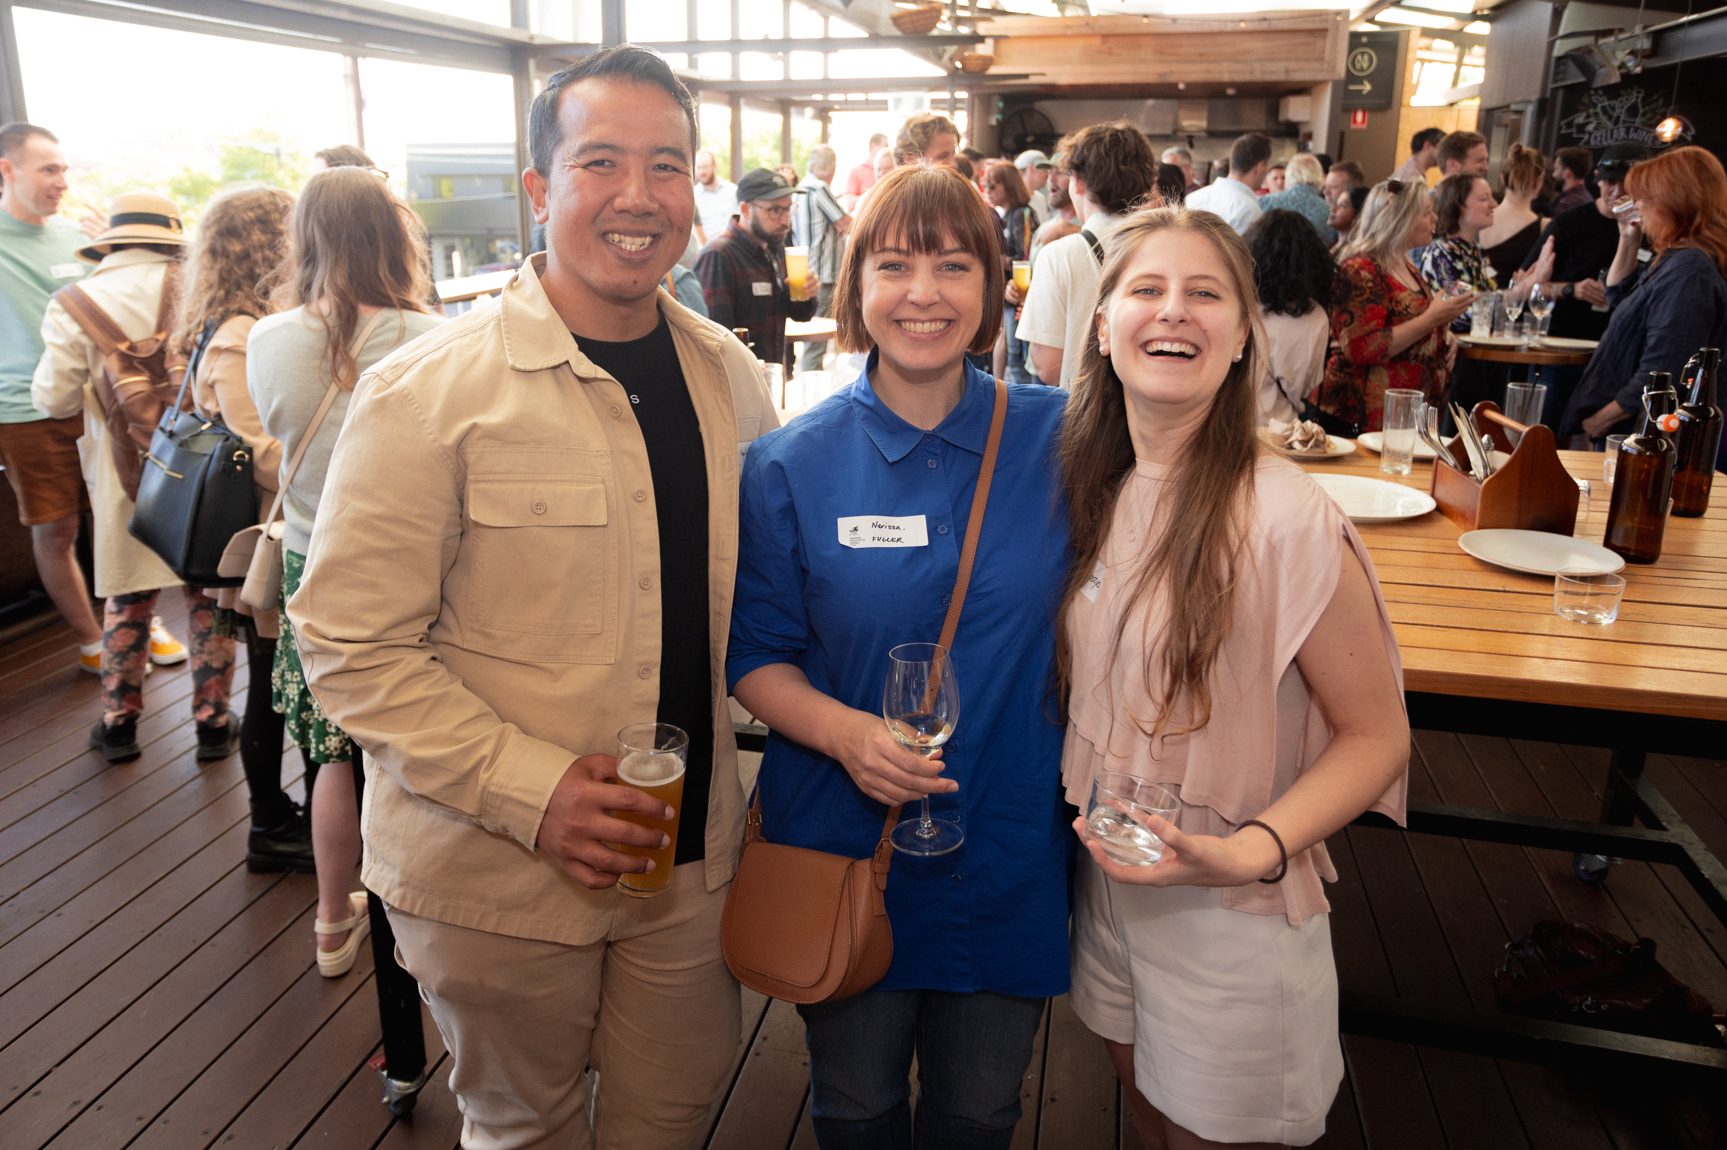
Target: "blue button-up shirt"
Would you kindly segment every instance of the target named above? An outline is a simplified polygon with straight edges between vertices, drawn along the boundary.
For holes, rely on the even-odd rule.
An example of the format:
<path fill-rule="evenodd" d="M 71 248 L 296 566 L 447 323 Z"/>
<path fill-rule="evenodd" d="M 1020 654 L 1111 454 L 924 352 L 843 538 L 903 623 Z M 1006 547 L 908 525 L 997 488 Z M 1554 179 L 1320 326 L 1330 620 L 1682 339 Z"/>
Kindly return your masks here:
<path fill-rule="evenodd" d="M 952 659 L 960 696 L 959 721 L 942 757 L 960 790 L 932 799 L 932 814 L 962 817 L 967 841 L 950 855 L 924 859 L 895 853 L 886 898 L 894 936 L 894 962 L 881 987 L 1042 996 L 1063 993 L 1068 985 L 1067 876 L 1073 836 L 1064 816 L 1058 780 L 1062 733 L 1051 688 L 1054 620 L 1069 559 L 1054 447 L 1066 393 L 1044 387 L 1013 386 L 974 570 L 955 638 Z M 815 688 L 854 708 L 879 715 L 888 650 L 897 643 L 936 640 L 951 595 L 992 411 L 994 381 L 968 366 L 963 398 L 939 427 L 925 433 L 885 407 L 864 376 L 798 419 L 752 444 L 742 475 L 740 554 L 727 671 L 731 685 L 765 664 L 799 666 Z M 776 734 L 769 738 L 760 777 L 764 836 L 775 841 L 858 857 L 872 853 L 886 811 L 861 792 L 839 763 Z M 927 545 L 859 546 L 842 542 L 842 521 L 860 515 L 907 522 L 921 515 Z"/>

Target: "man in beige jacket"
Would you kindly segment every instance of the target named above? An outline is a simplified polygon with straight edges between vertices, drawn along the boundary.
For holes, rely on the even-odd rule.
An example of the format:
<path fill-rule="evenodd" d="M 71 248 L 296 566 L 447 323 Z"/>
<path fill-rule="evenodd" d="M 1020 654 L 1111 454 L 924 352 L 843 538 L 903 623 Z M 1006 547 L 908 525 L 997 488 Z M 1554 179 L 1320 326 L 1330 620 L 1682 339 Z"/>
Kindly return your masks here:
<path fill-rule="evenodd" d="M 522 179 L 549 250 L 526 264 L 496 308 L 473 311 L 401 350 L 363 377 L 336 449 L 303 585 L 290 604 L 310 684 L 327 710 L 367 751 L 364 881 L 386 901 L 406 968 L 419 980 L 450 1051 L 467 1147 L 683 1148 L 698 1145 L 736 1049 L 740 1000 L 717 944 L 724 890 L 735 869 L 744 813 L 723 675 L 737 546 L 739 453 L 777 420 L 748 350 L 656 288 L 685 247 L 693 216 L 694 101 L 659 57 L 630 45 L 598 52 L 552 77 L 530 111 L 531 166 Z M 670 887 L 656 898 L 628 898 L 615 884 L 647 863 L 608 844 L 659 846 L 664 834 L 620 820 L 617 812 L 668 815 L 663 803 L 615 782 L 617 732 L 627 724 L 658 721 L 685 728 L 691 744 Z M 588 1069 L 599 1072 L 596 1113 L 588 1114 Z"/>

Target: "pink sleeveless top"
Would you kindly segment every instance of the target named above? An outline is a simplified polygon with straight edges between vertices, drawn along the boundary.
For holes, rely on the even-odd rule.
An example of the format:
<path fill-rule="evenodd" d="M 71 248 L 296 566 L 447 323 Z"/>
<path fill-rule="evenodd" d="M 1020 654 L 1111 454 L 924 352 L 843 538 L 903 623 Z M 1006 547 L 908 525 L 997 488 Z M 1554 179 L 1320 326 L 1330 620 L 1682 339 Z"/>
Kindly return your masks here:
<path fill-rule="evenodd" d="M 1263 454 L 1254 471 L 1255 499 L 1240 560 L 1232 625 L 1210 674 L 1212 713 L 1204 729 L 1154 740 L 1149 735 L 1161 686 L 1162 666 L 1154 659 L 1152 690 L 1146 682 L 1145 637 L 1159 634 L 1167 622 L 1167 605 L 1160 596 L 1133 606 L 1122 635 L 1123 650 L 1112 661 L 1118 628 L 1143 557 L 1165 482 L 1165 466 L 1140 461 L 1123 486 L 1092 582 L 1076 598 L 1066 624 L 1073 657 L 1073 681 L 1063 759 L 1063 779 L 1068 799 L 1084 810 L 1093 773 L 1101 769 L 1120 770 L 1167 786 L 1181 798 L 1178 825 L 1186 832 L 1226 837 L 1245 820 L 1259 815 L 1319 757 L 1332 738 L 1329 727 L 1294 659 L 1332 598 L 1340 573 L 1339 537 L 1347 541 L 1372 581 L 1383 637 L 1402 699 L 1402 673 L 1395 637 L 1365 546 L 1341 510 L 1294 463 Z M 1337 876 L 1322 842 L 1291 858 L 1287 877 L 1279 884 L 1252 883 L 1226 891 L 1225 906 L 1250 913 L 1285 915 L 1293 926 L 1329 908 L 1321 883 Z M 1371 807 L 1402 824 L 1406 814 L 1407 771 Z"/>

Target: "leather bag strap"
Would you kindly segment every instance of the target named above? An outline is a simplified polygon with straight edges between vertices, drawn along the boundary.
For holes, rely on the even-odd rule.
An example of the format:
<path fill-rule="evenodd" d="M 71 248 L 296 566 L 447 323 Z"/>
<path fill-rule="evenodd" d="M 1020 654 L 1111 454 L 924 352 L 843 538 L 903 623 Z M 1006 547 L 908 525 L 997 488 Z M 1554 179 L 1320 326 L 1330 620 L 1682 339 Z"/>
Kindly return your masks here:
<path fill-rule="evenodd" d="M 280 482 L 269 513 L 262 522 L 267 525 L 274 522 L 280 514 L 285 495 L 312 440 L 334 402 L 340 389 L 339 381 L 333 379 L 299 441 Z M 381 308 L 360 326 L 350 346 L 350 352 L 356 359 L 383 315 Z"/>
<path fill-rule="evenodd" d="M 69 315 L 92 341 L 104 359 L 127 342 L 124 334 L 113 321 L 78 284 L 74 283 L 63 288 L 55 295 Z M 115 408 L 116 399 L 107 381 L 105 371 L 97 371 L 92 376 L 91 385 L 105 420 Z"/>

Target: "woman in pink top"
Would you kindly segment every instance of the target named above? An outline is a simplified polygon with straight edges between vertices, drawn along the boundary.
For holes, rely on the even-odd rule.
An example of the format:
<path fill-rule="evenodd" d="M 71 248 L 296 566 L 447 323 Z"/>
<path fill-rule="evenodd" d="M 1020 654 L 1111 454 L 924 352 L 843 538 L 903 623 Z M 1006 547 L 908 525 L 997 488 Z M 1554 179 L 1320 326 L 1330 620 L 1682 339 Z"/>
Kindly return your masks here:
<path fill-rule="evenodd" d="M 1250 257 L 1242 240 L 1215 216 L 1165 207 L 1137 212 L 1109 243 L 1094 331 L 1083 356 L 1061 443 L 1075 559 L 1063 602 L 1058 656 L 1069 717 L 1062 767 L 1069 800 L 1084 807 L 1094 772 L 1117 769 L 1164 785 L 1181 800 L 1175 822 L 1149 821 L 1167 851 L 1155 865 L 1120 866 L 1090 840 L 1073 912 L 1072 1006 L 1107 1043 L 1147 1147 L 1308 1143 L 1319 1137 L 1343 1072 L 1323 879 L 1335 878 L 1323 840 L 1369 808 L 1403 820 L 1409 742 L 1396 644 L 1363 544 L 1339 509 L 1294 465 L 1259 449 L 1254 433 L 1255 387 L 1264 370 Z"/>

